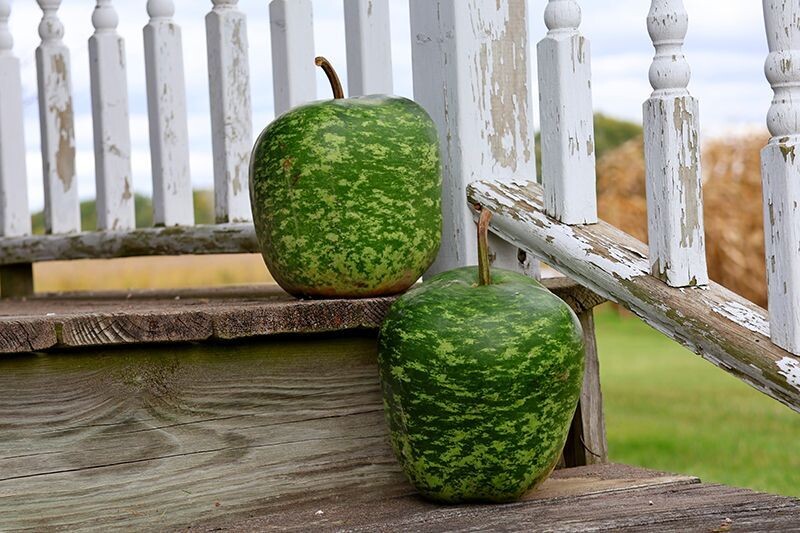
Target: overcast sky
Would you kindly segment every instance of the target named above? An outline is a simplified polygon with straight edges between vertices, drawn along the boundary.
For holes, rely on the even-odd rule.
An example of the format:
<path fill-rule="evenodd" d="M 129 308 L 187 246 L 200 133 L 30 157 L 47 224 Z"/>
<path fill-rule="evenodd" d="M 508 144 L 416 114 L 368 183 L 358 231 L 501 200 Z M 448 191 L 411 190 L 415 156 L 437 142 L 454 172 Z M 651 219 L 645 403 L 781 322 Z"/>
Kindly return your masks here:
<path fill-rule="evenodd" d="M 718 135 L 733 129 L 761 127 L 772 95 L 763 73 L 763 64 L 767 53 L 760 2 L 752 0 L 684 0 L 691 19 L 685 48 L 694 74 L 689 90 L 701 100 L 701 120 L 705 135 Z M 649 0 L 583 0 L 583 32 L 592 42 L 595 110 L 641 123 L 641 105 L 651 91 L 646 77 L 653 54 L 645 23 Z M 189 111 L 192 180 L 196 188 L 209 188 L 213 185 L 209 118 L 204 17 L 212 3 L 195 0 L 176 0 L 176 20 L 182 28 Z M 80 197 L 90 199 L 94 194 L 94 177 L 87 41 L 93 30 L 90 20 L 94 4 L 91 0 L 65 0 L 58 12 L 66 27 L 64 40 L 71 50 L 73 95 L 76 112 L 77 163 Z M 142 27 L 148 22 L 144 0 L 116 0 L 115 5 L 120 15 L 119 33 L 126 39 L 130 95 L 134 182 L 136 190 L 149 194 L 151 187 L 142 37 Z M 37 26 L 42 14 L 34 0 L 12 0 L 11 30 L 15 39 L 14 53 L 21 59 L 25 104 L 27 155 L 31 206 L 37 210 L 43 203 L 34 53 L 39 41 Z M 240 0 L 239 6 L 248 16 L 255 134 L 272 119 L 271 59 L 267 0 Z M 330 58 L 345 77 L 345 50 L 341 0 L 314 0 L 316 52 Z M 412 97 L 408 0 L 391 0 L 393 59 L 396 94 Z M 532 45 L 546 32 L 541 15 L 547 0 L 529 0 Z M 319 95 L 326 97 L 329 91 L 322 74 L 318 74 Z"/>

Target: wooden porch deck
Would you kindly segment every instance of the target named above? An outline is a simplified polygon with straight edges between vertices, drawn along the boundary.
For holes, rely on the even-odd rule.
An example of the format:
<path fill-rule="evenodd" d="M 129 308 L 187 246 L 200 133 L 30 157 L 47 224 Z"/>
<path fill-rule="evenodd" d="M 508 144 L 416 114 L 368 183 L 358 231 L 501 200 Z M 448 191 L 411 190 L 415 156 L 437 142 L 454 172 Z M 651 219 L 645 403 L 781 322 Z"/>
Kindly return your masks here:
<path fill-rule="evenodd" d="M 600 465 L 560 470 L 538 491 L 516 505 L 441 507 L 422 502 L 404 480 L 387 444 L 375 357 L 375 330 L 392 299 L 303 303 L 289 298 L 271 286 L 213 290 L 53 296 L 0 302 L 0 441 L 0 530 L 195 530 L 466 530 L 475 529 L 688 531 L 800 530 L 800 501 L 701 483 L 696 478 L 656 473 L 618 465 Z M 579 311 L 589 309 L 602 299 L 565 279 L 548 280 L 547 285 Z"/>
<path fill-rule="evenodd" d="M 542 486 L 519 502 L 503 506 L 487 505 L 444 507 L 428 503 L 418 497 L 404 484 L 375 487 L 354 487 L 343 493 L 315 494 L 301 500 L 296 498 L 270 501 L 248 516 L 234 514 L 218 519 L 194 524 L 190 531 L 206 532 L 219 531 L 234 532 L 280 530 L 312 531 L 331 530 L 362 531 L 539 531 L 583 532 L 587 531 L 692 532 L 797 531 L 800 527 L 800 501 L 713 484 L 702 483 L 698 478 L 651 471 L 623 465 L 607 464 L 557 470 Z"/>

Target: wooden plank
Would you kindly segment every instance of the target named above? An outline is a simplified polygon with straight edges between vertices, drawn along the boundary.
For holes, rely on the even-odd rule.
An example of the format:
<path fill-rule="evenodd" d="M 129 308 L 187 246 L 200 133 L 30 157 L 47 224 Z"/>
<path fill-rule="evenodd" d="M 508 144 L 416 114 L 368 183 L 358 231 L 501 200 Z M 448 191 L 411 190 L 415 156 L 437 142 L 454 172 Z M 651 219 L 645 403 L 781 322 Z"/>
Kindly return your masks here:
<path fill-rule="evenodd" d="M 143 30 L 151 157 L 153 180 L 153 203 L 154 225 L 159 226 L 192 225 L 194 221 L 193 202 L 189 165 L 189 142 L 186 103 L 186 96 L 181 31 L 173 19 L 175 8 L 172 0 L 147 0 L 147 10 L 150 20 Z"/>
<path fill-rule="evenodd" d="M 91 19 L 96 32 L 89 39 L 89 50 L 96 181 L 97 230 L 122 230 L 135 228 L 136 223 L 131 166 L 131 149 L 125 48 L 124 41 L 117 32 L 118 16 L 110 0 L 98 0 Z"/>
<path fill-rule="evenodd" d="M 688 26 L 688 15 L 681 0 L 652 0 L 647 22 L 656 53 L 650 69 L 650 80 L 654 91 L 643 107 L 648 213 L 648 242 L 650 246 L 650 261 L 653 275 L 676 287 L 704 285 L 708 282 L 706 262 L 701 185 L 702 180 L 699 135 L 699 102 L 689 94 L 690 68 L 682 49 Z"/>
<path fill-rule="evenodd" d="M 386 439 L 373 336 L 336 339 L 300 340 L 200 348 L 186 347 L 157 350 L 86 352 L 74 356 L 20 357 L 0 360 L 0 494 L 0 529 L 154 529 L 167 530 L 199 519 L 255 509 L 261 501 L 292 494 L 296 499 L 321 490 L 344 490 L 358 486 L 402 485 L 403 481 Z"/>
<path fill-rule="evenodd" d="M 279 289 L 276 285 L 263 285 L 200 290 L 146 291 L 108 293 L 43 294 L 34 298 L 4 301 L 0 308 L 0 353 L 13 353 L 54 348 L 100 346 L 146 342 L 179 342 L 240 339 L 282 334 L 311 334 L 337 331 L 378 329 L 393 298 L 297 301 Z M 567 280 L 545 280 L 545 285 L 580 312 L 602 301 L 589 291 Z M 36 339 L 35 348 L 31 348 L 31 339 Z"/>
<path fill-rule="evenodd" d="M 255 516 L 240 515 L 193 525 L 192 531 L 259 531 L 273 529 L 288 531 L 329 530 L 365 531 L 553 531 L 572 532 L 595 531 L 631 531 L 660 533 L 666 531 L 790 531 L 796 529 L 800 501 L 793 499 L 715 485 L 697 483 L 696 479 L 684 477 L 640 478 L 631 468 L 624 468 L 620 476 L 631 476 L 618 480 L 600 480 L 598 474 L 617 470 L 615 465 L 558 470 L 531 498 L 512 505 L 479 505 L 439 506 L 427 503 L 412 494 L 381 493 L 369 494 L 370 487 L 338 497 L 334 494 L 292 501 L 288 498 L 265 503 Z M 586 482 L 586 492 L 580 491 L 581 483 Z"/>
<path fill-rule="evenodd" d="M 389 0 L 344 0 L 344 13 L 349 97 L 374 94 L 393 94 L 393 81 L 391 47 L 390 12 Z"/>
<path fill-rule="evenodd" d="M 352 330 L 376 330 L 379 326 L 393 298 L 305 301 L 292 298 L 274 285 L 249 288 L 249 293 L 236 292 L 234 299 L 223 291 L 209 298 L 205 292 L 198 295 L 191 292 L 173 291 L 166 293 L 130 293 L 103 295 L 44 296 L 6 304 L 0 310 L 0 336 L 11 338 L 0 349 L 5 354 L 31 350 L 25 339 L 13 344 L 14 330 L 23 324 L 34 330 L 52 330 L 55 334 L 47 337 L 53 342 L 48 346 L 40 346 L 36 349 L 118 345 L 140 343 L 198 342 L 212 340 L 226 340 L 285 334 L 310 334 Z"/>
<path fill-rule="evenodd" d="M 309 514 L 329 526 L 368 526 L 357 517 L 390 521 L 396 510 L 405 508 L 414 520 L 427 513 L 451 512 L 459 507 L 438 507 L 421 502 L 404 479 L 390 449 L 384 423 L 374 335 L 330 338 L 283 339 L 259 343 L 174 347 L 169 350 L 115 350 L 0 359 L 0 509 L 0 529 L 166 529 L 259 515 L 277 525 L 302 527 Z M 543 487 L 525 497 L 524 506 L 558 501 L 575 503 L 616 494 L 630 495 L 642 490 L 677 489 L 698 479 L 611 465 L 556 472 Z M 518 506 L 491 506 L 496 514 Z M 294 518 L 281 517 L 293 508 Z M 481 511 L 485 506 L 459 509 Z"/>
<path fill-rule="evenodd" d="M 444 171 L 443 198 L 443 239 L 439 254 L 428 275 L 466 265 L 477 265 L 477 247 L 474 226 L 469 209 L 463 201 L 466 184 L 482 176 L 490 176 L 498 180 L 535 178 L 535 159 L 533 147 L 533 127 L 528 64 L 527 7 L 525 0 L 502 2 L 490 0 L 412 0 L 410 4 L 414 97 L 429 113 L 438 126 Z M 518 261 L 518 250 L 493 237 L 489 244 L 497 258 L 496 265 L 525 272 L 526 266 Z"/>
<path fill-rule="evenodd" d="M 0 96 L 0 172 L 0 237 L 26 235 L 31 233 L 31 222 L 28 199 L 26 158 L 19 155 L 26 153 L 25 146 L 21 77 L 19 60 L 12 54 L 13 40 L 9 27 L 11 7 L 9 0 L 0 0 Z"/>
<path fill-rule="evenodd" d="M 316 73 L 313 31 L 313 16 L 311 0 L 271 0 L 269 7 L 272 60 L 274 107 L 276 117 L 294 107 L 316 99 Z"/>
<path fill-rule="evenodd" d="M 540 255 L 547 263 L 598 294 L 623 305 L 653 327 L 674 339 L 712 363 L 794 410 L 800 411 L 800 359 L 770 342 L 767 315 L 765 311 L 712 281 L 707 288 L 672 288 L 649 274 L 648 249 L 643 243 L 605 223 L 573 227 L 560 223 L 546 215 L 542 199 L 543 190 L 538 185 L 524 184 L 519 185 L 477 181 L 468 187 L 468 201 L 493 211 L 492 229 L 513 244 Z"/>
<path fill-rule="evenodd" d="M 795 354 L 800 354 L 800 255 L 800 175 L 800 161 L 796 161 L 796 151 L 800 144 L 800 106 L 796 103 L 800 96 L 800 72 L 797 67 L 800 56 L 800 27 L 796 24 L 800 14 L 800 7 L 797 3 L 777 0 L 763 0 L 769 52 L 764 71 L 774 91 L 774 98 L 767 117 L 767 123 L 772 137 L 761 153 L 762 167 L 765 239 L 771 338 L 777 344 Z"/>
<path fill-rule="evenodd" d="M 74 259 L 100 259 L 120 257 L 178 255 L 195 254 L 260 253 L 259 247 L 252 224 L 221 224 L 208 225 L 144 228 L 128 231 L 102 231 L 65 235 L 39 235 L 23 237 L 12 237 L 0 239 L 0 265 Z"/>
<path fill-rule="evenodd" d="M 209 86 L 212 132 L 212 144 L 214 163 L 215 214 L 217 223 L 244 222 L 252 220 L 249 193 L 249 164 L 252 145 L 252 120 L 246 16 L 237 8 L 238 0 L 212 0 L 214 7 L 206 17 Z"/>
<path fill-rule="evenodd" d="M 580 34 L 581 10 L 576 0 L 549 0 L 544 13 L 548 34 L 537 46 L 540 105 L 542 167 L 542 184 L 546 192 L 545 201 L 548 214 L 567 224 L 593 223 L 597 221 L 596 179 L 595 172 L 595 148 L 591 86 L 591 58 L 589 41 Z"/>
<path fill-rule="evenodd" d="M 62 0 L 36 0 L 44 14 L 39 26 L 41 43 L 36 50 L 37 75 L 45 206 L 44 213 L 46 232 L 56 234 L 80 231 L 80 217 L 75 166 L 75 151 L 74 115 L 71 90 L 69 49 L 63 44 L 64 27 L 56 14 Z"/>
<path fill-rule="evenodd" d="M 608 446 L 606 436 L 603 402 L 599 370 L 599 361 L 595 331 L 593 311 L 589 309 L 578 314 L 579 319 L 583 330 L 586 349 L 585 354 L 585 373 L 580 398 L 563 453 L 566 467 L 571 467 L 606 463 L 608 459 Z"/>

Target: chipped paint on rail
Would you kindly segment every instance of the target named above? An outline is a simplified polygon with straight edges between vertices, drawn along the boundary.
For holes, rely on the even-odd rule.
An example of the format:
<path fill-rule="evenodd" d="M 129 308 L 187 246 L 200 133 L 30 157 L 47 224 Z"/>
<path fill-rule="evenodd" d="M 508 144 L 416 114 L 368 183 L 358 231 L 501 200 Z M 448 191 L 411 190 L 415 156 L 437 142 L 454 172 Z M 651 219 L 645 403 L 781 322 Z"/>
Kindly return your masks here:
<path fill-rule="evenodd" d="M 770 331 L 769 321 L 764 313 L 754 310 L 739 302 L 731 301 L 718 306 L 711 305 L 712 311 L 756 333 L 769 337 Z"/>

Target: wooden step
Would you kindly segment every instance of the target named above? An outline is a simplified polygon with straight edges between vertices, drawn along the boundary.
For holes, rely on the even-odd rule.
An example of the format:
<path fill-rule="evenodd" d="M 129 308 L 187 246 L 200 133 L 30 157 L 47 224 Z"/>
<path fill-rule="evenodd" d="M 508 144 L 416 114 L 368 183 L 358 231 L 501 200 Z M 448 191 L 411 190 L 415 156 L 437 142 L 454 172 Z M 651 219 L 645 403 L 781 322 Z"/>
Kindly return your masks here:
<path fill-rule="evenodd" d="M 287 498 L 263 503 L 262 507 L 248 516 L 234 512 L 219 519 L 193 524 L 191 531 L 210 532 L 215 531 L 240 532 L 276 530 L 285 531 L 419 531 L 433 532 L 474 531 L 545 531 L 582 532 L 586 531 L 679 532 L 797 531 L 800 526 L 800 500 L 765 494 L 713 484 L 703 484 L 698 478 L 650 471 L 623 465 L 607 464 L 557 470 L 539 489 L 527 495 L 521 502 L 504 505 L 479 505 L 439 506 L 424 501 L 403 485 L 379 487 L 364 486 L 348 488 L 346 492 L 308 495 L 302 498 Z"/>
<path fill-rule="evenodd" d="M 691 478 L 601 469 L 558 474 L 528 502 L 499 508 L 442 508 L 421 503 L 403 478 L 388 445 L 379 387 L 375 332 L 359 330 L 327 336 L 271 337 L 241 342 L 213 341 L 202 344 L 158 344 L 135 348 L 106 347 L 0 357 L 0 531 L 19 529 L 164 530 L 189 526 L 240 530 L 338 528 L 440 529 L 494 525 L 494 513 L 525 526 L 550 516 L 551 523 L 575 502 L 595 501 L 620 492 L 642 490 L 635 500 L 670 498 L 674 487 L 697 481 Z M 737 492 L 736 506 L 752 500 L 756 514 L 767 511 L 778 517 L 784 508 L 799 512 L 795 502 Z M 586 516 L 575 514 L 574 530 Z M 610 503 L 622 510 L 624 502 Z"/>
<path fill-rule="evenodd" d="M 298 300 L 285 293 L 275 283 L 210 289 L 163 290 L 143 290 L 123 292 L 41 294 L 30 298 L 0 300 L 0 354 L 60 349 L 148 343 L 198 342 L 212 340 L 237 340 L 283 334 L 312 334 L 353 330 L 377 330 L 393 298 L 346 299 L 338 300 Z M 579 315 L 605 300 L 566 278 L 545 279 L 545 285 L 572 306 Z"/>

